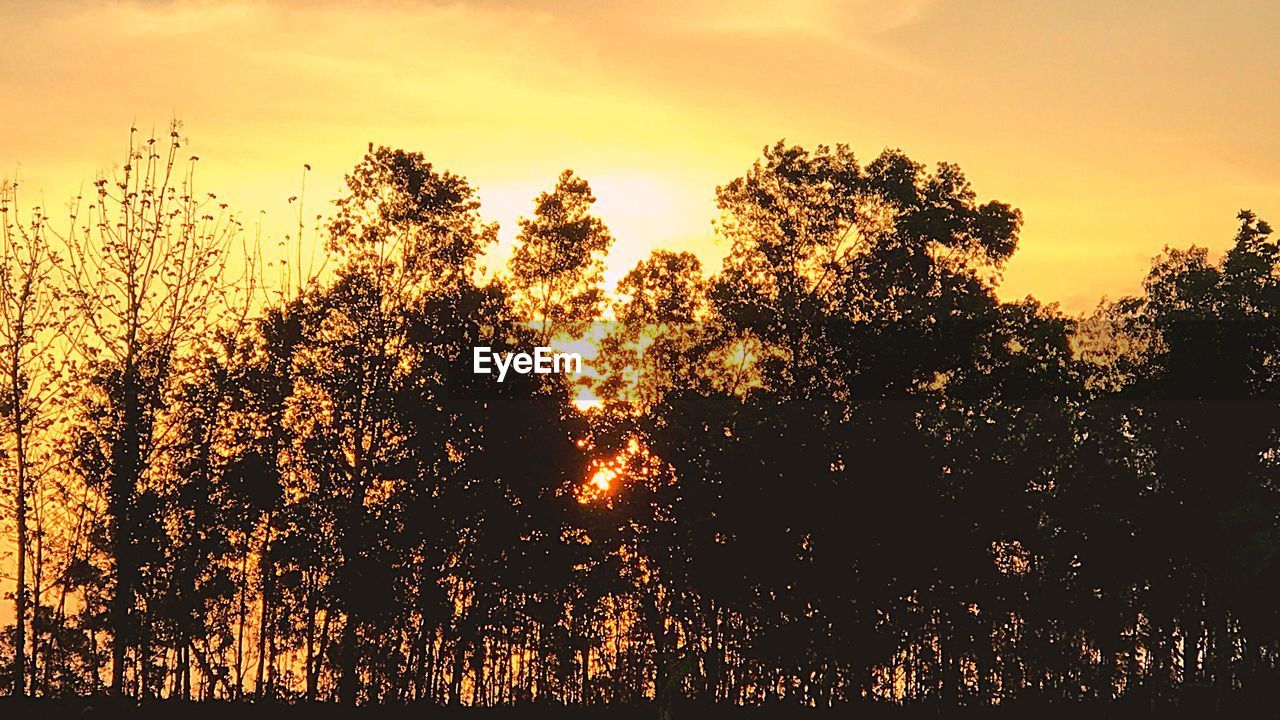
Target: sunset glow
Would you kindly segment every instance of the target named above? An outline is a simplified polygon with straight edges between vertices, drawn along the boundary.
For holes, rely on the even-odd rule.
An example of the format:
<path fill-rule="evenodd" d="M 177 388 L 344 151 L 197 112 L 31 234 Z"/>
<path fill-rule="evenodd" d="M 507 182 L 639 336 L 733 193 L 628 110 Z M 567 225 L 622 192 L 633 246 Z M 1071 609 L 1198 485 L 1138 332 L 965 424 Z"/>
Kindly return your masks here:
<path fill-rule="evenodd" d="M 636 437 L 631 437 L 624 448 L 614 455 L 591 461 L 588 478 L 578 490 L 577 498 L 580 504 L 602 503 L 611 506 L 613 496 L 620 491 L 625 480 L 630 476 L 642 477 L 648 473 L 657 459 L 647 452 Z M 580 441 L 579 447 L 585 447 Z"/>
<path fill-rule="evenodd" d="M 1280 149 L 1272 124 L 1280 99 L 1258 87 L 1259 78 L 1276 78 L 1280 59 L 1269 49 L 1280 6 L 1266 2 L 1031 3 L 994 7 L 981 3 L 906 2 L 692 3 L 658 0 L 621 4 L 561 0 L 376 4 L 327 0 L 317 3 L 178 0 L 99 2 L 0 3 L 0 26 L 11 28 L 0 55 L 0 121 L 0 175 L 19 177 L 28 196 L 58 210 L 99 171 L 117 161 L 121 132 L 134 124 L 146 130 L 180 117 L 202 162 L 202 183 L 249 219 L 265 209 L 267 231 L 289 231 L 303 163 L 313 166 L 306 190 L 306 214 L 326 213 L 343 177 L 371 141 L 415 150 L 478 184 L 486 216 L 501 223 L 502 245 L 491 253 L 489 268 L 498 268 L 509 251 L 518 218 L 566 166 L 589 179 L 615 238 L 606 279 L 613 282 L 652 248 L 692 249 L 713 270 L 728 248 L 712 234 L 714 187 L 742 173 L 767 142 L 848 143 L 866 160 L 888 145 L 926 162 L 957 161 L 983 196 L 1009 199 L 1025 212 L 1024 240 L 1005 273 L 1002 295 L 1061 301 L 1071 312 L 1091 309 L 1102 296 L 1133 292 L 1149 258 L 1166 245 L 1224 248 L 1239 208 L 1280 215 L 1274 168 Z"/>
<path fill-rule="evenodd" d="M 1031 717 L 1280 717 L 1280 258 L 1279 5 L 1276 1 L 662 0 L 0 0 L 0 628 L 0 705 L 15 717 L 438 717 L 512 720 Z"/>
<path fill-rule="evenodd" d="M 614 483 L 619 479 L 621 471 L 621 464 L 624 460 L 624 456 L 620 455 L 603 462 L 597 461 L 592 464 L 593 468 L 588 480 L 580 487 L 577 497 L 579 503 L 583 504 L 600 503 L 609 504 L 611 492 L 614 488 Z"/>

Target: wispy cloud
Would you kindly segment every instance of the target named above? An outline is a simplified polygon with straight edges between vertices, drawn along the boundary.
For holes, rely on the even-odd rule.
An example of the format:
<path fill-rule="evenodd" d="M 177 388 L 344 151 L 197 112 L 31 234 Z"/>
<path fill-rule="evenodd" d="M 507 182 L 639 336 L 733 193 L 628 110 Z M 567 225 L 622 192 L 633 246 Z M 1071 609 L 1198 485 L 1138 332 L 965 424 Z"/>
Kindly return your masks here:
<path fill-rule="evenodd" d="M 878 2 L 874 0 L 796 0 L 785 4 L 765 0 L 718 0 L 710 3 L 688 3 L 664 2 L 673 20 L 692 28 L 721 33 L 751 36 L 799 36 L 832 40 L 869 37 L 907 25 L 914 21 L 932 4 L 932 0 L 909 0 L 902 2 Z"/>
<path fill-rule="evenodd" d="M 1184 0 L 1163 3 L 989 3 L 853 0 L 636 0 L 624 3 L 601 0 L 48 0 L 42 3 L 0 0 L 0 176 L 20 166 L 30 192 L 46 191 L 50 202 L 73 193 L 85 177 L 119 159 L 120 132 L 133 124 L 146 128 L 180 116 L 199 149 L 210 188 L 247 212 L 278 207 L 297 190 L 297 169 L 309 162 L 308 196 L 320 210 L 370 140 L 424 151 L 433 161 L 471 177 L 486 195 L 486 210 L 508 227 L 558 172 L 568 166 L 600 182 L 599 196 L 617 222 L 618 258 L 634 258 L 664 243 L 697 249 L 713 267 L 724 251 L 707 239 L 714 187 L 742 172 L 762 146 L 782 136 L 801 143 L 850 141 L 864 158 L 889 144 L 923 160 L 953 159 L 967 169 L 980 193 L 1015 202 L 1027 212 L 1023 245 L 1006 275 L 1006 287 L 1052 298 L 1104 290 L 1116 294 L 1144 268 L 1126 261 L 1089 265 L 1074 247 L 1113 245 L 1135 258 L 1168 243 L 1209 242 L 1229 235 L 1234 212 L 1245 205 L 1276 217 L 1274 177 L 1280 151 L 1270 119 L 1280 112 L 1280 96 L 1259 90 L 1280 66 L 1270 47 L 1280 23 L 1280 4 L 1237 0 L 1211 5 Z"/>

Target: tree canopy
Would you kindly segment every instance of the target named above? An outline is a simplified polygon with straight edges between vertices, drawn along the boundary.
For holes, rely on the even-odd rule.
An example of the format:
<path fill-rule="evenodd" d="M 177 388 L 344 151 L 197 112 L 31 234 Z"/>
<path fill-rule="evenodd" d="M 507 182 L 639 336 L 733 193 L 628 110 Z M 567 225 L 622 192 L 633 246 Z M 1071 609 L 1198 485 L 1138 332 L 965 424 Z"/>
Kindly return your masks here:
<path fill-rule="evenodd" d="M 834 707 L 878 703 L 939 709 L 1119 703 L 1153 712 L 1264 712 L 1280 679 L 1280 403 L 1280 248 L 1268 223 L 1245 211 L 1229 250 L 1168 249 L 1154 261 L 1140 292 L 1075 318 L 1035 299 L 1001 300 L 1000 273 L 1017 248 L 1023 216 L 1011 204 L 981 199 L 956 165 L 925 166 L 892 149 L 863 164 L 847 146 L 768 145 L 754 165 L 716 189 L 724 267 L 710 273 L 692 252 L 656 249 L 608 289 L 602 270 L 613 241 L 586 179 L 566 169 L 522 221 L 505 271 L 482 273 L 484 254 L 498 239 L 472 184 L 414 152 L 373 146 L 349 174 L 332 216 L 317 226 L 328 269 L 289 292 L 262 293 L 260 256 L 233 257 L 245 230 L 228 207 L 195 188 L 176 129 L 168 139 L 133 139 L 127 162 L 65 221 L 24 209 L 11 187 L 0 195 L 1 464 L 18 559 L 12 627 L 0 642 L 4 687 L 16 694 L 396 704 L 620 707 L 652 702 L 664 718 L 682 705 Z M 473 347 L 512 351 L 585 338 L 596 344 L 592 380 L 599 406 L 576 406 L 570 376 L 511 373 L 504 382 L 470 371 Z"/>

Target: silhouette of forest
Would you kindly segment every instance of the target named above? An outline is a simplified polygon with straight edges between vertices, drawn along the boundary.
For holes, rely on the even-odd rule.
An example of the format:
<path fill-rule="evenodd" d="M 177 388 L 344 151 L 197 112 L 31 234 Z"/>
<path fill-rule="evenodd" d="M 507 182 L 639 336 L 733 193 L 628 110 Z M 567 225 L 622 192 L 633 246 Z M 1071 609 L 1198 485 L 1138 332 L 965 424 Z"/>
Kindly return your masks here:
<path fill-rule="evenodd" d="M 166 137 L 130 133 L 130 154 L 62 211 L 32 206 L 11 183 L 0 201 L 0 413 L 8 574 L 0 689 L 19 697 L 0 706 L 69 717 L 131 707 L 143 717 L 422 717 L 524 718 L 845 717 L 969 716 L 980 717 L 1270 714 L 1280 709 L 1280 247 L 1266 222 L 1244 211 L 1229 250 L 1168 249 L 1154 260 L 1139 292 L 1075 318 L 1036 300 L 1002 301 L 995 290 L 1020 237 L 1021 213 L 1002 201 L 982 201 L 956 165 L 925 166 L 892 149 L 861 163 L 847 147 L 775 145 L 716 191 L 725 263 L 713 272 L 689 252 L 655 250 L 606 293 L 602 273 L 613 239 L 585 179 L 567 170 L 532 201 L 505 268 L 485 269 L 481 256 L 498 242 L 472 184 L 411 151 L 372 146 L 324 213 L 290 198 L 298 227 L 275 239 L 198 185 L 178 128 Z M 588 375 L 479 375 L 470 369 L 474 346 L 509 351 L 588 338 L 598 350 Z M 584 384 L 601 402 L 574 404 Z"/>

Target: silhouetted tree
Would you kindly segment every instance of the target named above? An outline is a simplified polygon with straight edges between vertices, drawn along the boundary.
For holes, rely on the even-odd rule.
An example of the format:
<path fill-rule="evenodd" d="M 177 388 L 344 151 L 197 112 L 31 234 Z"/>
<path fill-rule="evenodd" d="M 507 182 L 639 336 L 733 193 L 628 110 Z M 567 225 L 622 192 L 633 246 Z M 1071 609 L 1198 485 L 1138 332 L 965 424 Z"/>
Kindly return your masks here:
<path fill-rule="evenodd" d="M 1280 251 L 1266 222 L 1243 212 L 1234 244 L 1219 258 L 1200 248 L 1165 251 L 1138 293 L 1076 319 L 1034 299 L 1004 300 L 996 291 L 1022 225 L 1017 209 L 979 198 L 957 166 L 926 167 L 891 149 L 862 165 L 847 147 L 771 145 L 744 174 L 717 189 L 719 235 L 730 247 L 722 269 L 709 276 L 692 253 L 655 250 L 605 295 L 601 271 L 612 241 L 586 182 L 567 171 L 522 222 L 506 275 L 486 280 L 481 257 L 497 238 L 470 183 L 409 151 L 372 147 L 349 175 L 306 271 L 301 193 L 289 201 L 300 223 L 277 289 L 257 285 L 266 272 L 249 246 L 241 274 L 227 268 L 240 227 L 214 197 L 198 197 L 175 130 L 168 142 L 135 140 L 126 165 L 78 206 L 60 239 L 43 212 L 18 218 L 12 193 L 0 195 L 0 323 L 6 480 L 12 481 L 19 559 L 12 690 L 48 695 L 97 693 L 109 663 L 112 692 L 142 698 L 450 705 L 653 706 L 665 718 L 688 704 L 842 707 L 863 703 L 915 704 L 932 715 L 974 705 L 1010 713 L 1117 703 L 1153 714 L 1266 714 L 1280 654 L 1277 459 Z M 473 347 L 509 352 L 590 335 L 601 407 L 576 408 L 565 376 L 512 373 L 502 382 L 471 370 Z M 52 382 L 74 361 L 71 385 Z"/>
<path fill-rule="evenodd" d="M 4 381 L 0 411 L 3 422 L 5 463 L 14 483 L 12 493 L 15 528 L 16 584 L 14 595 L 15 630 L 12 693 L 21 697 L 28 692 L 27 620 L 33 597 L 38 614 L 40 585 L 28 585 L 27 559 L 32 553 L 28 515 L 35 486 L 46 466 L 47 448 L 42 451 L 43 437 L 53 421 L 48 404 L 56 398 L 63 369 L 60 357 L 66 357 L 58 345 L 67 316 L 55 281 L 60 261 L 51 248 L 49 219 L 39 207 L 23 217 L 14 184 L 0 185 L 0 364 Z M 39 640 L 32 640 L 31 658 L 35 658 Z"/>
<path fill-rule="evenodd" d="M 708 319 L 707 286 L 699 260 L 690 253 L 658 250 L 637 264 L 618 284 L 617 292 L 621 299 L 614 306 L 615 323 L 611 332 L 599 341 L 599 356 L 595 363 L 596 369 L 604 378 L 597 391 L 604 397 L 643 409 L 659 401 L 667 390 L 687 387 L 722 374 L 731 375 L 724 367 L 711 368 L 699 365 L 697 359 L 704 357 L 711 362 L 717 358 L 715 351 L 724 344 L 714 327 L 703 322 Z"/>
<path fill-rule="evenodd" d="M 596 200 L 587 182 L 568 169 L 560 175 L 553 190 L 542 194 L 536 199 L 533 216 L 521 219 L 516 249 L 509 263 L 511 289 L 517 314 L 538 325 L 538 343 L 544 345 L 556 335 L 579 337 L 597 317 L 602 307 L 604 296 L 601 286 L 604 257 L 614 241 L 603 221 L 590 212 Z"/>
<path fill-rule="evenodd" d="M 88 480 L 100 484 L 107 501 L 109 555 L 111 559 L 112 692 L 125 693 L 125 667 L 130 646 L 139 648 L 137 683 L 147 688 L 146 625 L 137 621 L 135 604 L 143 565 L 155 561 L 155 537 L 147 527 L 159 524 L 149 470 L 158 448 L 160 412 L 183 350 L 205 330 L 221 293 L 226 250 L 239 225 L 216 198 L 197 194 L 194 176 L 197 158 L 180 159 L 182 144 L 176 123 L 167 137 L 141 139 L 132 131 L 127 158 L 114 176 L 99 179 L 87 207 L 76 206 L 66 240 L 69 247 L 67 281 L 69 295 L 77 315 L 76 352 L 84 360 L 89 391 L 83 426 L 101 452 L 100 476 Z"/>

